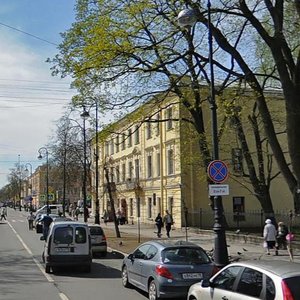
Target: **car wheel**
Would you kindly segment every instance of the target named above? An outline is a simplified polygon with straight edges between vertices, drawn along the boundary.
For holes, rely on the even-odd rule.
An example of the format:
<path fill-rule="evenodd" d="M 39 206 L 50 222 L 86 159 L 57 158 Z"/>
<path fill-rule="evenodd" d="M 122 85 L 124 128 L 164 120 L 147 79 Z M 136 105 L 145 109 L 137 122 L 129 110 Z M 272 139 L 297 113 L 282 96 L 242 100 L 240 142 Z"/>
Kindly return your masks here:
<path fill-rule="evenodd" d="M 158 300 L 159 298 L 157 294 L 158 294 L 157 292 L 157 288 L 155 283 L 154 280 L 152 280 L 149 285 L 148 294 L 149 297 L 147 298 L 150 300 Z"/>
<path fill-rule="evenodd" d="M 107 255 L 107 251 L 103 252 L 101 252 L 100 255 L 102 257 L 106 257 Z"/>
<path fill-rule="evenodd" d="M 84 267 L 84 272 L 86 273 L 90 273 L 91 271 L 91 265 L 88 265 Z"/>
<path fill-rule="evenodd" d="M 122 271 L 122 282 L 123 286 L 127 288 L 131 286 L 131 283 L 130 285 L 128 276 L 127 267 L 125 266 L 123 266 Z"/>
<path fill-rule="evenodd" d="M 50 266 L 46 265 L 45 267 L 45 271 L 46 273 L 50 273 Z"/>

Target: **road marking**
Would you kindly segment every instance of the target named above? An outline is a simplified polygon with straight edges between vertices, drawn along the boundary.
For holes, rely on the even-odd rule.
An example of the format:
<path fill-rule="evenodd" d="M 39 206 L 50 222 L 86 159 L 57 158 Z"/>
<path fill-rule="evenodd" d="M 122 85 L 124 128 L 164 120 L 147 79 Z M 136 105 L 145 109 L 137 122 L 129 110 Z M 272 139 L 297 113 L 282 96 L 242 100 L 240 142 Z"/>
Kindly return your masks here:
<path fill-rule="evenodd" d="M 15 234 L 27 252 L 31 255 L 33 260 L 38 267 L 44 275 L 48 281 L 49 282 L 53 283 L 54 281 L 52 277 L 44 271 L 44 269 L 38 260 L 36 260 L 33 256 L 33 254 L 29 247 L 26 244 L 21 237 L 16 231 L 10 223 L 11 222 L 7 222 L 7 223 L 12 230 Z"/>

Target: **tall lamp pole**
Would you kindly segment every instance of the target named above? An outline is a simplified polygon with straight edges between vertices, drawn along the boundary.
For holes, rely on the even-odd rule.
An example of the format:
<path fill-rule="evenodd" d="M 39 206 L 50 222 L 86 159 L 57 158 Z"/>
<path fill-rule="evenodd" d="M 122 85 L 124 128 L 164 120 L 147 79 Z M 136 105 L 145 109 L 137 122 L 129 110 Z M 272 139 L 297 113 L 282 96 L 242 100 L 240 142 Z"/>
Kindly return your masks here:
<path fill-rule="evenodd" d="M 38 151 L 39 154 L 38 159 L 43 159 L 43 155 L 42 154 L 43 152 L 46 157 L 46 199 L 47 211 L 47 215 L 49 215 L 49 162 L 48 155 L 49 157 L 48 149 L 45 147 L 41 147 Z"/>
<path fill-rule="evenodd" d="M 25 172 L 29 172 L 27 165 L 28 166 L 30 167 L 30 184 L 29 182 L 30 188 L 30 198 L 31 196 L 30 205 L 32 204 L 32 165 L 30 163 L 26 163 L 25 166 Z"/>
<path fill-rule="evenodd" d="M 84 162 L 83 164 L 84 168 L 83 187 L 83 197 L 84 215 L 84 222 L 87 222 L 88 217 L 87 214 L 87 160 L 86 162 L 87 158 L 86 147 L 87 147 L 86 142 L 86 120 L 89 116 L 89 114 L 86 110 L 84 106 L 83 108 L 83 112 L 81 115 L 81 116 L 83 119 L 83 130 L 84 148 Z"/>
<path fill-rule="evenodd" d="M 213 62 L 213 41 L 211 21 L 211 4 L 210 0 L 208 0 L 207 3 L 208 21 L 207 19 L 208 38 L 209 54 L 210 80 L 210 95 L 209 99 L 211 112 L 212 124 L 212 160 L 219 160 L 219 146 L 218 137 L 217 114 L 217 107 L 215 97 L 214 73 Z M 213 199 L 214 221 L 213 230 L 215 234 L 214 243 L 214 260 L 215 264 L 219 267 L 223 267 L 229 263 L 228 258 L 228 252 L 227 248 L 224 222 L 224 218 L 222 200 L 222 196 L 214 196 Z M 198 20 L 197 16 L 197 12 L 193 9 L 185 9 L 179 13 L 178 18 L 178 22 L 180 26 L 193 26 Z"/>
<path fill-rule="evenodd" d="M 95 126 L 96 128 L 96 144 L 95 155 L 96 163 L 95 178 L 96 184 L 95 189 L 96 187 L 96 191 L 95 195 L 96 199 L 95 205 L 96 203 L 95 214 L 95 224 L 100 224 L 100 215 L 99 196 L 99 191 L 98 193 L 99 185 L 99 154 L 98 127 L 98 103 L 96 99 L 96 116 L 95 114 L 96 122 Z"/>

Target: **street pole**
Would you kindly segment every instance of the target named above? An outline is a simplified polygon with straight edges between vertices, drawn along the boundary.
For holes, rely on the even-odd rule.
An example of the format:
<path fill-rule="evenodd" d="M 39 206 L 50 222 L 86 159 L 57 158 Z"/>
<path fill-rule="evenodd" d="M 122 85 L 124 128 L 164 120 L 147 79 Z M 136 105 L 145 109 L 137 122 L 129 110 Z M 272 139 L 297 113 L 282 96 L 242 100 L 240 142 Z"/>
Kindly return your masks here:
<path fill-rule="evenodd" d="M 217 107 L 216 103 L 215 94 L 213 56 L 213 39 L 211 21 L 211 4 L 210 0 L 208 0 L 207 3 L 208 20 L 207 21 L 209 54 L 210 82 L 210 93 L 209 100 L 211 112 L 212 126 L 212 160 L 219 160 L 219 147 L 218 136 L 217 113 Z M 224 215 L 222 201 L 222 196 L 214 196 L 213 199 L 214 221 L 213 230 L 215 234 L 214 241 L 214 263 L 219 267 L 223 267 L 229 263 L 228 258 L 228 253 L 226 239 L 224 220 Z M 195 10 L 191 9 L 185 9 L 178 15 L 178 19 L 179 25 L 184 26 L 193 26 L 197 21 L 197 14 Z"/>
<path fill-rule="evenodd" d="M 86 223 L 88 218 L 87 213 L 87 164 L 86 160 L 87 160 L 86 138 L 86 120 L 89 116 L 89 114 L 86 110 L 84 106 L 83 108 L 83 112 L 81 115 L 81 116 L 83 119 L 83 127 L 84 151 L 84 164 L 83 162 L 84 169 L 83 188 L 83 197 L 84 215 L 84 222 Z"/>
<path fill-rule="evenodd" d="M 49 156 L 48 149 L 46 147 L 42 147 L 38 150 L 39 154 L 38 159 L 42 159 L 43 158 L 42 153 L 43 152 L 45 153 L 46 159 L 46 202 L 47 210 L 47 214 L 48 216 L 50 212 L 49 209 L 49 163 L 48 154 Z"/>
<path fill-rule="evenodd" d="M 96 145 L 95 154 L 96 164 L 95 169 L 96 167 L 95 174 L 95 178 L 96 184 L 95 188 L 96 188 L 95 194 L 96 200 L 95 205 L 96 203 L 95 214 L 95 224 L 100 224 L 100 214 L 99 195 L 99 154 L 98 127 L 98 103 L 96 99 L 96 116 L 95 114 L 96 122 L 95 126 L 96 128 Z"/>

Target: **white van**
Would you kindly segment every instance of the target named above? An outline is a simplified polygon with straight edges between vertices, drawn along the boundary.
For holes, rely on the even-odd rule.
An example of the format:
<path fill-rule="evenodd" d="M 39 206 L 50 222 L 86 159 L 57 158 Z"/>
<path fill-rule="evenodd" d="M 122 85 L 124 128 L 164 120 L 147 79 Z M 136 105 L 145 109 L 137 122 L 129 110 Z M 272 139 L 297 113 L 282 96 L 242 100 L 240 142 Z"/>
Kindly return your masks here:
<path fill-rule="evenodd" d="M 91 272 L 92 257 L 90 232 L 87 224 L 81 222 L 67 221 L 63 222 L 52 222 L 50 226 L 47 238 L 45 242 L 42 258 L 45 265 L 45 272 L 49 274 L 51 267 L 53 272 L 57 268 L 67 266 L 75 266 L 82 267 L 87 272 Z"/>
<path fill-rule="evenodd" d="M 63 213 L 63 208 L 62 204 L 49 204 L 49 209 L 52 211 L 48 213 L 56 214 Z M 39 214 L 46 214 L 47 212 L 47 205 L 45 205 L 43 206 L 36 211 L 36 215 Z"/>

